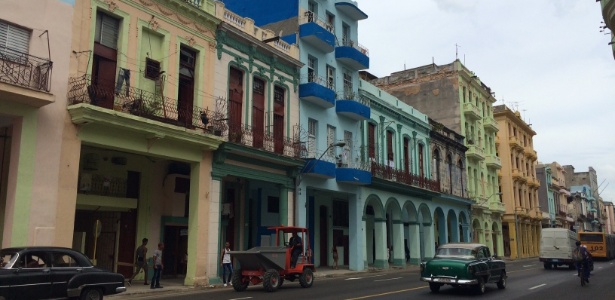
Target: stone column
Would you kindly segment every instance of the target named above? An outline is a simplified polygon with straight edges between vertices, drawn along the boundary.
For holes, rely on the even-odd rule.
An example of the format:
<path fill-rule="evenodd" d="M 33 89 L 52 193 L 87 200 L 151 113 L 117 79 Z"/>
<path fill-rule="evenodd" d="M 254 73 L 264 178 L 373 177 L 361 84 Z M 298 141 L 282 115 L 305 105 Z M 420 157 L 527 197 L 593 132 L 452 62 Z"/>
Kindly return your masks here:
<path fill-rule="evenodd" d="M 383 269 L 388 267 L 387 254 L 387 250 L 388 244 L 387 246 L 386 223 L 386 219 L 375 219 L 374 222 L 375 232 L 374 236 L 376 247 L 376 258 L 374 262 L 374 267 Z"/>
<path fill-rule="evenodd" d="M 404 236 L 403 233 L 404 228 L 402 220 L 392 220 L 393 234 L 392 238 L 394 250 L 393 251 L 394 256 L 393 257 L 393 265 L 398 266 L 405 267 L 406 264 L 405 261 Z"/>
<path fill-rule="evenodd" d="M 279 186 L 279 224 L 286 225 L 290 225 L 288 222 L 288 210 L 289 206 L 288 189 L 286 186 L 280 185 Z"/>
<path fill-rule="evenodd" d="M 421 236 L 419 230 L 419 223 L 415 222 L 409 222 L 409 230 L 408 241 L 410 252 L 410 263 L 416 265 L 421 262 L 421 253 L 420 249 L 421 245 Z"/>

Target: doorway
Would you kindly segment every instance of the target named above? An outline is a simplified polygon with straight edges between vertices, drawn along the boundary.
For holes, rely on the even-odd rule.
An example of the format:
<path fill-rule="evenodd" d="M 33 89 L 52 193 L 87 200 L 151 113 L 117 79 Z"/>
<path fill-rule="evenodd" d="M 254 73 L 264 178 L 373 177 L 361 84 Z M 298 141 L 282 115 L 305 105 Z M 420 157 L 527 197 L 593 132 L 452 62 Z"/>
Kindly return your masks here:
<path fill-rule="evenodd" d="M 320 258 L 320 266 L 329 266 L 328 259 L 328 253 L 329 249 L 328 244 L 328 229 L 327 222 L 328 218 L 327 211 L 327 206 L 321 205 L 319 209 L 319 224 L 320 246 L 319 252 Z"/>
<path fill-rule="evenodd" d="M 164 240 L 165 248 L 163 252 L 164 272 L 165 278 L 174 277 L 185 276 L 186 272 L 187 262 L 188 229 L 188 227 L 184 225 L 166 225 L 164 229 Z"/>

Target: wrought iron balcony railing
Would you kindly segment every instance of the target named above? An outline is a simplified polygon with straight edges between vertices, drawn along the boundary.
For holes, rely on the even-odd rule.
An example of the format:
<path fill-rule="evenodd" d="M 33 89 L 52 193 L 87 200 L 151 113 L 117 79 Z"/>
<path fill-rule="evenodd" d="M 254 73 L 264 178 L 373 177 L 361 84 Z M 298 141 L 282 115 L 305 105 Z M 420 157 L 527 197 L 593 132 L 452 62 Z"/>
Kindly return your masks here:
<path fill-rule="evenodd" d="M 174 125 L 192 129 L 198 128 L 210 131 L 223 129 L 224 123 L 219 121 L 223 117 L 217 116 L 215 112 L 192 105 L 178 106 L 178 101 L 170 98 L 140 89 L 132 87 L 123 87 L 119 93 L 116 93 L 115 84 L 111 82 L 94 81 L 88 74 L 83 76 L 69 79 L 68 101 L 69 105 L 81 103 L 87 103 L 105 108 L 117 110 L 134 115 Z"/>
<path fill-rule="evenodd" d="M 383 179 L 387 180 L 391 180 L 408 185 L 414 186 L 426 189 L 437 192 L 440 192 L 440 185 L 438 181 L 433 180 L 414 174 L 407 172 L 404 170 L 397 169 L 384 165 L 372 162 L 371 167 L 372 176 Z"/>
<path fill-rule="evenodd" d="M 226 141 L 256 148 L 286 156 L 299 158 L 306 155 L 305 145 L 298 139 L 275 134 L 274 130 L 269 132 L 265 131 L 264 127 L 259 129 L 245 124 L 232 124 L 224 113 L 195 106 L 180 107 L 177 100 L 136 88 L 122 88 L 117 94 L 113 84 L 94 81 L 87 75 L 69 79 L 68 104 L 87 103 L 105 108 L 117 110 L 141 117 L 191 129 L 201 129 L 207 133 L 222 137 Z"/>
<path fill-rule="evenodd" d="M 51 88 L 51 77 L 53 62 L 49 60 L 30 55 L 26 53 L 22 53 L 12 49 L 0 46 L 0 81 L 24 87 L 41 91 L 49 92 Z"/>

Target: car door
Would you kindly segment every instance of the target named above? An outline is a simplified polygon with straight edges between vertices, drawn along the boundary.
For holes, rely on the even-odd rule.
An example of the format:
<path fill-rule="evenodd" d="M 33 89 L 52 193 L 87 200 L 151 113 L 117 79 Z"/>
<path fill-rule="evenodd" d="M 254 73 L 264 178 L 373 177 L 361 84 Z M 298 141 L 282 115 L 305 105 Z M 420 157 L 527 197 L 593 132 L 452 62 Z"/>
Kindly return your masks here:
<path fill-rule="evenodd" d="M 490 278 L 489 281 L 498 281 L 500 276 L 501 271 L 500 270 L 501 268 L 499 264 L 499 260 L 497 260 L 493 257 L 491 255 L 489 248 L 485 247 L 481 248 L 483 249 L 484 254 L 487 259 L 486 261 L 489 267 L 490 274 Z"/>
<path fill-rule="evenodd" d="M 19 295 L 19 298 L 24 299 L 42 299 L 49 298 L 51 289 L 49 257 L 47 252 L 39 250 L 27 251 L 27 250 L 20 254 L 19 259 L 12 268 L 13 272 L 13 281 L 11 284 L 10 288 L 13 295 Z"/>
<path fill-rule="evenodd" d="M 81 273 L 83 269 L 78 263 L 71 253 L 60 251 L 55 251 L 51 253 L 53 260 L 51 270 L 51 280 L 52 284 L 51 293 L 51 297 L 56 298 L 67 297 L 67 285 L 69 280 L 76 275 Z"/>

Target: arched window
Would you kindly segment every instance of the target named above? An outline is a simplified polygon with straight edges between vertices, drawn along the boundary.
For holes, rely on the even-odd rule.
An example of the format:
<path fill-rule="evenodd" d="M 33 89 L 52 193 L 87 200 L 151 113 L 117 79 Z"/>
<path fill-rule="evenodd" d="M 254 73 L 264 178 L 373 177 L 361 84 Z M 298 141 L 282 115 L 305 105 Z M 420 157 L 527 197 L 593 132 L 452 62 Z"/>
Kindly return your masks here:
<path fill-rule="evenodd" d="M 432 179 L 434 179 L 439 182 L 440 182 L 440 157 L 439 150 L 436 148 L 435 148 L 433 153 L 432 164 L 432 169 L 433 167 L 432 174 Z"/>

